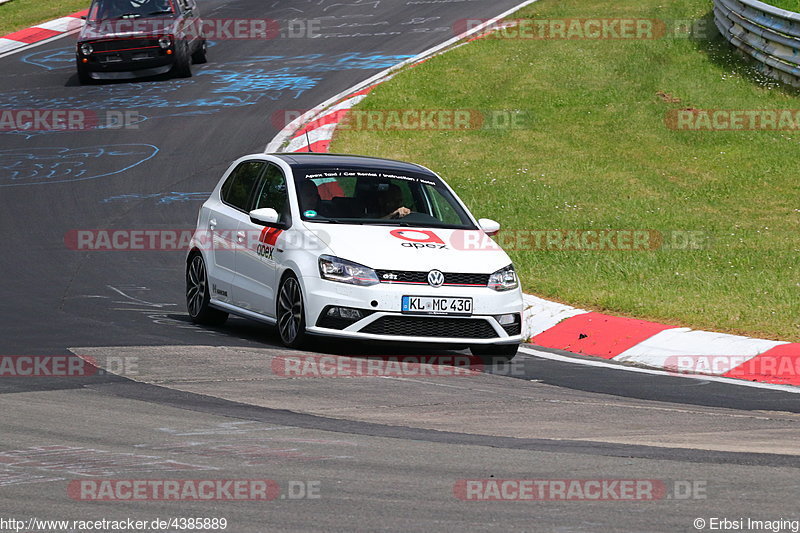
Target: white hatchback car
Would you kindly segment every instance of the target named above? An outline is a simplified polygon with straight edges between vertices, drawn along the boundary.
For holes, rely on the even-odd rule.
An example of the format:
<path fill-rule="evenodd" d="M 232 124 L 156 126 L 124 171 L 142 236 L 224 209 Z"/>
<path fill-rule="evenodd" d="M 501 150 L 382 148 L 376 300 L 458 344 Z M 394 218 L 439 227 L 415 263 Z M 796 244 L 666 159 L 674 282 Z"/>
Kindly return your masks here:
<path fill-rule="evenodd" d="M 499 223 L 486 219 L 476 221 L 450 187 L 438 175 L 419 165 L 369 157 L 307 153 L 292 153 L 247 155 L 232 164 L 200 210 L 197 227 L 187 259 L 186 278 L 187 309 L 194 323 L 220 325 L 230 313 L 276 325 L 283 344 L 298 348 L 311 334 L 369 341 L 416 342 L 469 346 L 474 355 L 512 358 L 521 342 L 522 294 L 511 259 L 487 237 L 499 232 Z"/>

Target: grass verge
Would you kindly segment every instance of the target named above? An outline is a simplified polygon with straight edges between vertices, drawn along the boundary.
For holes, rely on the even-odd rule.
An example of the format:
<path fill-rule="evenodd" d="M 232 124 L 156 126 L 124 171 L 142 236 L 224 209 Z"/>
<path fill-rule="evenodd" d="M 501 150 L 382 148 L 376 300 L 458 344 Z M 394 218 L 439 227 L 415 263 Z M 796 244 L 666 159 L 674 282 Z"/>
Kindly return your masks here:
<path fill-rule="evenodd" d="M 4 4 L 0 4 L 0 36 L 33 26 L 37 24 L 67 15 L 88 8 L 91 0 L 13 0 Z"/>
<path fill-rule="evenodd" d="M 667 114 L 684 109 L 800 109 L 799 93 L 758 76 L 719 35 L 714 26 L 708 0 L 540 0 L 514 17 L 548 19 L 617 17 L 700 21 L 697 35 L 645 40 L 573 39 L 481 39 L 407 70 L 375 90 L 358 110 L 437 109 L 517 110 L 534 119 L 523 129 L 470 129 L 458 131 L 337 130 L 331 151 L 382 156 L 419 162 L 443 174 L 477 216 L 499 220 L 507 231 L 586 229 L 656 230 L 670 237 L 693 231 L 700 246 L 639 251 L 585 251 L 510 249 L 527 292 L 585 308 L 678 325 L 800 342 L 800 191 L 796 175 L 799 131 L 677 131 L 667 126 Z"/>
<path fill-rule="evenodd" d="M 797 12 L 800 12 L 800 0 L 760 0 L 765 3 L 784 9 Z"/>

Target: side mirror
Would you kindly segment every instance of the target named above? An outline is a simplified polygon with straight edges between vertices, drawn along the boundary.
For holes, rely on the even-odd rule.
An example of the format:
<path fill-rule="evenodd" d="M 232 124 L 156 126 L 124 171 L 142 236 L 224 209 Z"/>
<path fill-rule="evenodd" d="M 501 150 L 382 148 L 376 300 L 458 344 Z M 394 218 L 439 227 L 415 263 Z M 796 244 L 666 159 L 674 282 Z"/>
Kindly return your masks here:
<path fill-rule="evenodd" d="M 495 221 L 490 219 L 483 218 L 478 220 L 479 225 L 482 230 L 489 236 L 494 236 L 499 232 L 501 227 L 499 223 Z"/>
<path fill-rule="evenodd" d="M 274 226 L 278 224 L 279 216 L 276 210 L 272 208 L 262 208 L 251 211 L 249 215 L 252 222 L 258 224 L 268 226 Z"/>

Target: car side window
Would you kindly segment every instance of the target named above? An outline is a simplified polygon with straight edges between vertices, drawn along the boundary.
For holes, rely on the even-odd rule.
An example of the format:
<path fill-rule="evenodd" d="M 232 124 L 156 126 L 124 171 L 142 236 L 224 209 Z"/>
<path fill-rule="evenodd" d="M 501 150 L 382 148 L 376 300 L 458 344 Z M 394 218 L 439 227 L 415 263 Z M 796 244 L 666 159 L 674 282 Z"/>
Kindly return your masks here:
<path fill-rule="evenodd" d="M 454 209 L 450 202 L 444 199 L 440 191 L 432 187 L 426 187 L 435 212 L 431 214 L 442 222 L 449 224 L 461 224 L 465 223 Z"/>
<path fill-rule="evenodd" d="M 272 164 L 268 164 L 258 190 L 254 209 L 269 208 L 273 208 L 279 215 L 279 221 L 286 223 L 289 219 L 289 206 L 286 179 L 280 168 Z"/>
<path fill-rule="evenodd" d="M 255 161 L 248 161 L 240 164 L 234 170 L 223 185 L 220 192 L 222 201 L 226 204 L 237 209 L 247 212 L 249 211 L 249 205 L 252 192 L 265 166 L 265 162 Z"/>

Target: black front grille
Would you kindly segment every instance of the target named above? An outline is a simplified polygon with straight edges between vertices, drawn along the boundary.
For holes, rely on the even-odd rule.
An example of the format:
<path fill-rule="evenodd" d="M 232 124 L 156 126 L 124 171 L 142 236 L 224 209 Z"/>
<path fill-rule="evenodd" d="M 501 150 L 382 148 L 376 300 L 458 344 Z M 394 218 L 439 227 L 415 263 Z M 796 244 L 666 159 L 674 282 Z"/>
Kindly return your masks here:
<path fill-rule="evenodd" d="M 411 337 L 440 337 L 488 339 L 498 337 L 497 331 L 484 319 L 464 319 L 437 317 L 384 316 L 376 320 L 360 330 L 362 333 Z"/>
<path fill-rule="evenodd" d="M 131 51 L 135 51 L 145 49 L 160 48 L 157 38 L 133 38 L 131 39 L 117 39 L 93 42 L 91 44 L 95 52 Z"/>
<path fill-rule="evenodd" d="M 428 284 L 427 277 L 429 272 L 409 271 L 377 270 L 376 272 L 381 282 L 386 283 Z M 444 273 L 444 286 L 487 286 L 490 274 L 450 273 Z"/>
<path fill-rule="evenodd" d="M 333 329 L 338 330 L 342 330 L 354 323 L 355 321 L 348 319 L 337 317 L 321 316 L 318 320 L 316 325 L 319 327 Z"/>
<path fill-rule="evenodd" d="M 504 325 L 502 326 L 503 328 L 509 336 L 513 336 L 521 334 L 521 325 L 518 321 L 516 323 Z"/>

